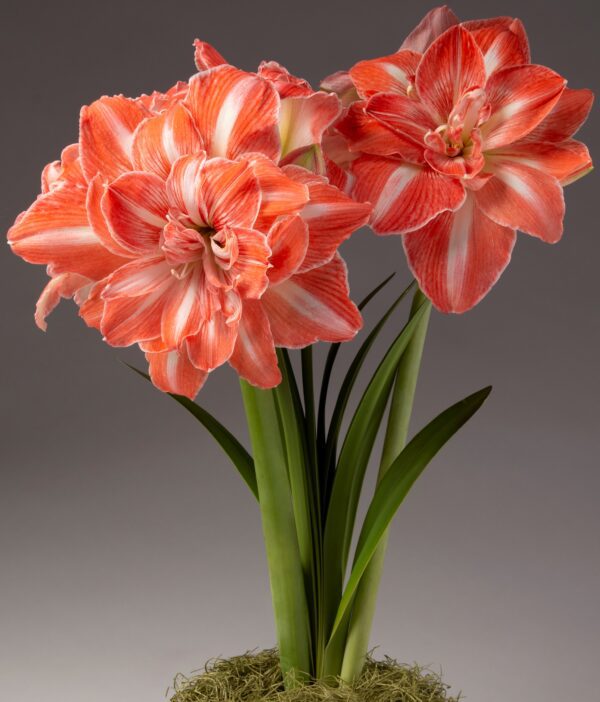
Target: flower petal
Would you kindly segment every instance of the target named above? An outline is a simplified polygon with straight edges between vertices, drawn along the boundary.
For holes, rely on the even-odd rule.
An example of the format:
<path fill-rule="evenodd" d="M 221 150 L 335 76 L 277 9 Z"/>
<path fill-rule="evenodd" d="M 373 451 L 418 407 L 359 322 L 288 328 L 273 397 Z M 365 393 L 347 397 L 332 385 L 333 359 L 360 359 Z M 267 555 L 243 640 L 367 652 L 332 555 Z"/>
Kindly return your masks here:
<path fill-rule="evenodd" d="M 208 377 L 208 373 L 196 369 L 190 362 L 185 353 L 175 350 L 156 353 L 146 353 L 146 358 L 149 364 L 149 373 L 154 386 L 163 391 L 185 396 L 193 400 Z"/>
<path fill-rule="evenodd" d="M 100 98 L 90 105 L 82 108 L 80 120 L 80 153 L 83 171 L 88 181 L 100 172 L 106 179 L 112 180 L 132 168 L 131 155 L 134 131 L 139 123 L 148 115 L 147 111 L 138 103 L 122 96 Z"/>
<path fill-rule="evenodd" d="M 35 321 L 37 326 L 45 332 L 47 328 L 46 318 L 59 303 L 61 298 L 66 299 L 72 298 L 79 290 L 87 286 L 91 283 L 90 279 L 78 274 L 70 273 L 63 273 L 51 278 L 45 287 L 36 304 L 35 317 Z"/>
<path fill-rule="evenodd" d="M 501 156 L 494 156 L 487 159 L 486 171 L 495 174 L 476 194 L 478 204 L 487 216 L 499 224 L 516 229 L 540 238 L 549 243 L 556 243 L 562 236 L 565 205 L 561 186 L 555 178 L 537 169 Z"/>
<path fill-rule="evenodd" d="M 61 160 L 50 163 L 43 169 L 41 180 L 41 189 L 44 194 L 55 188 L 65 184 L 82 187 L 86 187 L 86 182 L 81 167 L 81 162 L 79 156 L 79 144 L 71 144 L 63 149 L 61 156 Z"/>
<path fill-rule="evenodd" d="M 148 171 L 166 179 L 169 174 L 172 164 L 181 156 L 196 153 L 202 149 L 202 142 L 193 120 L 187 109 L 181 103 L 177 103 L 159 115 L 145 119 L 137 128 L 135 132 L 132 147 L 133 163 L 135 170 Z"/>
<path fill-rule="evenodd" d="M 415 84 L 419 98 L 429 109 L 439 125 L 445 123 L 454 106 L 467 91 L 485 86 L 486 76 L 483 55 L 472 34 L 461 26 L 453 26 L 431 44 L 422 58 L 417 71 Z"/>
<path fill-rule="evenodd" d="M 198 154 L 180 157 L 173 165 L 169 176 L 166 182 L 166 190 L 168 199 L 171 205 L 182 213 L 186 213 L 194 224 L 201 226 L 207 226 L 206 218 L 207 216 L 202 195 L 202 182 L 201 175 L 206 159 L 206 155 L 203 151 Z"/>
<path fill-rule="evenodd" d="M 408 49 L 422 53 L 426 50 L 435 39 L 459 21 L 455 14 L 446 5 L 432 9 L 402 43 L 401 49 Z"/>
<path fill-rule="evenodd" d="M 423 167 L 396 160 L 364 156 L 353 162 L 353 172 L 356 178 L 353 194 L 356 199 L 370 202 L 373 206 L 370 225 L 377 234 L 397 234 L 421 227 L 442 211 L 459 209 L 466 195 L 463 186 L 459 180 L 441 175 L 428 167 Z"/>
<path fill-rule="evenodd" d="M 305 221 L 298 215 L 292 215 L 278 220 L 274 223 L 269 232 L 267 241 L 272 253 L 269 260 L 271 267 L 268 272 L 269 281 L 271 285 L 277 284 L 288 278 L 296 272 L 304 260 L 307 252 L 309 240 L 308 227 Z"/>
<path fill-rule="evenodd" d="M 261 302 L 256 300 L 245 300 L 234 351 L 229 360 L 230 365 L 237 371 L 239 375 L 253 385 L 263 388 L 269 388 L 277 386 L 281 381 L 281 374 L 278 366 L 273 339 L 268 319 Z"/>
<path fill-rule="evenodd" d="M 238 253 L 237 258 L 230 270 L 236 278 L 236 288 L 243 297 L 258 298 L 263 294 L 269 283 L 269 279 L 267 274 L 271 252 L 266 235 L 254 229 L 238 227 L 231 230 L 237 239 Z"/>
<path fill-rule="evenodd" d="M 232 159 L 249 152 L 259 152 L 277 161 L 279 155 L 279 139 L 278 128 L 279 96 L 271 84 L 255 75 L 241 71 L 228 65 L 222 65 L 205 71 L 192 77 L 186 102 L 195 120 L 209 156 L 221 156 Z"/>
<path fill-rule="evenodd" d="M 320 145 L 323 134 L 327 128 L 331 126 L 340 113 L 342 107 L 336 95 L 319 92 L 308 96 L 287 97 L 281 100 L 279 127 L 281 143 L 281 153 L 282 163 L 290 163 L 307 149 L 315 145 Z"/>
<path fill-rule="evenodd" d="M 121 176 L 107 186 L 101 202 L 101 207 L 113 237 L 119 245 L 135 253 L 152 253 L 158 248 L 162 231 L 165 225 L 169 205 L 167 199 L 164 180 L 153 174 L 142 172 L 130 172 Z"/>
<path fill-rule="evenodd" d="M 180 348 L 186 338 L 197 333 L 204 316 L 204 311 L 202 307 L 201 286 L 205 285 L 204 275 L 202 267 L 198 265 L 183 279 L 174 281 L 170 288 L 162 313 L 161 328 L 161 336 L 162 340 L 168 348 Z"/>
<path fill-rule="evenodd" d="M 314 92 L 307 81 L 292 74 L 284 67 L 275 61 L 262 61 L 257 70 L 257 74 L 274 85 L 281 98 L 305 95 L 310 95 Z"/>
<path fill-rule="evenodd" d="M 559 99 L 565 87 L 565 80 L 559 75 L 546 67 L 535 65 L 519 65 L 497 71 L 490 76 L 485 90 L 491 107 L 491 116 L 481 127 L 485 150 L 496 148 L 514 142 L 533 130 L 552 109 Z"/>
<path fill-rule="evenodd" d="M 259 184 L 251 165 L 245 160 L 235 162 L 219 158 L 206 160 L 201 173 L 201 197 L 203 198 L 206 215 L 205 221 L 212 227 L 217 230 L 227 227 L 253 227 L 259 211 L 261 194 Z"/>
<path fill-rule="evenodd" d="M 365 99 L 377 93 L 395 93 L 406 95 L 408 86 L 414 79 L 421 55 L 415 51 L 401 50 L 394 54 L 374 59 L 362 61 L 358 63 L 350 69 L 350 75 L 359 95 Z"/>
<path fill-rule="evenodd" d="M 275 344 L 289 348 L 304 347 L 319 340 L 334 342 L 351 340 L 362 326 L 361 315 L 348 296 L 347 270 L 342 259 L 337 255 L 329 263 L 306 273 L 295 275 L 278 285 L 270 286 L 261 300 L 268 317 Z"/>
<path fill-rule="evenodd" d="M 70 272 L 77 273 L 93 280 L 99 280 L 123 263 L 123 259 L 116 256 L 105 248 L 88 221 L 86 206 L 86 190 L 78 187 L 62 186 L 42 195 L 23 213 L 18 217 L 7 236 L 13 252 L 31 263 L 51 265 L 55 274 Z"/>
<path fill-rule="evenodd" d="M 206 70 L 222 64 L 227 64 L 226 59 L 209 43 L 196 38 L 193 43 L 195 50 L 194 56 L 195 64 L 199 71 Z"/>
<path fill-rule="evenodd" d="M 226 362 L 232 355 L 238 332 L 239 321 L 229 322 L 226 314 L 218 311 L 209 318 L 202 321 L 196 334 L 187 338 L 186 343 L 189 357 L 193 365 L 200 370 L 210 371 Z"/>
<path fill-rule="evenodd" d="M 163 256 L 139 258 L 122 266 L 110 275 L 102 292 L 102 296 L 104 300 L 115 298 L 147 295 L 152 292 L 158 287 L 171 280 L 171 269 Z"/>
<path fill-rule="evenodd" d="M 498 279 L 509 262 L 516 237 L 515 232 L 492 221 L 475 205 L 473 194 L 468 194 L 465 204 L 456 212 L 444 212 L 422 228 L 405 235 L 403 241 L 409 265 L 422 290 L 442 312 L 461 313 L 471 308 L 483 298 Z"/>
<path fill-rule="evenodd" d="M 553 108 L 537 126 L 525 136 L 523 140 L 538 142 L 542 141 L 555 142 L 566 140 L 575 134 L 588 117 L 594 100 L 594 96 L 591 90 L 585 89 L 576 90 L 566 87 Z"/>
<path fill-rule="evenodd" d="M 95 233 L 107 249 L 116 255 L 127 258 L 132 258 L 132 252 L 119 244 L 112 234 L 102 210 L 102 199 L 106 190 L 106 185 L 101 174 L 97 174 L 89 183 L 87 192 L 86 205 L 88 220 Z"/>
<path fill-rule="evenodd" d="M 488 75 L 499 69 L 513 65 L 530 64 L 529 42 L 523 25 L 520 20 L 509 17 L 497 17 L 488 19 L 463 22 L 462 25 L 472 33 L 484 56 L 486 71 Z"/>

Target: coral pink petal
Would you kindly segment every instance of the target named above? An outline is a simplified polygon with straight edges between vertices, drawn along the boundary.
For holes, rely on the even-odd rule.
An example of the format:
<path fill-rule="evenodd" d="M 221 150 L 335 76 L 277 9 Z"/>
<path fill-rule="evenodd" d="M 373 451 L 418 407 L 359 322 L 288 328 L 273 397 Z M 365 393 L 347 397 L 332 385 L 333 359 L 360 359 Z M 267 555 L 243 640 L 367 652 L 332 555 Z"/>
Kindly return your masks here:
<path fill-rule="evenodd" d="M 133 133 L 137 126 L 149 113 L 134 100 L 119 96 L 114 97 L 103 97 L 81 110 L 80 125 L 80 154 L 84 174 L 89 181 L 99 172 L 109 181 L 132 169 L 131 157 L 132 153 Z"/>
<path fill-rule="evenodd" d="M 395 93 L 406 95 L 408 86 L 414 79 L 421 55 L 415 51 L 403 50 L 394 54 L 374 59 L 362 61 L 358 63 L 350 69 L 350 75 L 360 97 L 367 98 L 377 93 Z"/>
<path fill-rule="evenodd" d="M 144 120 L 137 128 L 134 137 L 132 149 L 134 169 L 151 172 L 165 179 L 168 177 L 172 165 L 179 157 L 189 154 L 194 154 L 203 149 L 203 144 L 190 113 L 182 104 L 177 103 L 161 114 Z"/>
<path fill-rule="evenodd" d="M 124 247 L 113 237 L 101 207 L 102 199 L 106 189 L 106 185 L 103 180 L 102 176 L 98 174 L 89 182 L 88 187 L 86 201 L 86 205 L 88 220 L 94 231 L 105 247 L 115 255 L 126 258 L 130 258 L 134 255 L 131 250 Z"/>
<path fill-rule="evenodd" d="M 243 297 L 258 298 L 263 294 L 269 284 L 268 269 L 271 250 L 267 241 L 267 236 L 254 229 L 237 227 L 230 230 L 236 238 L 238 250 L 237 258 L 230 269 L 236 280 L 236 289 Z"/>
<path fill-rule="evenodd" d="M 108 277 L 102 295 L 105 300 L 115 298 L 147 295 L 171 279 L 171 268 L 162 255 L 154 257 L 145 257 L 129 262 L 118 269 Z"/>
<path fill-rule="evenodd" d="M 174 281 L 169 289 L 168 294 L 162 314 L 161 327 L 161 338 L 168 348 L 180 348 L 186 337 L 198 333 L 204 312 L 202 308 L 200 291 L 201 286 L 205 285 L 204 274 L 200 265 L 194 267 L 191 273 L 182 279 Z"/>
<path fill-rule="evenodd" d="M 101 202 L 101 208 L 108 224 L 112 235 L 119 245 L 135 253 L 147 254 L 156 251 L 159 245 L 162 231 L 166 223 L 166 218 L 169 206 L 167 199 L 164 180 L 154 174 L 142 172 L 130 172 L 121 176 L 107 186 Z"/>
<path fill-rule="evenodd" d="M 101 323 L 104 310 L 105 303 L 101 295 L 105 284 L 105 280 L 101 280 L 93 285 L 88 292 L 85 300 L 80 303 L 79 315 L 89 327 L 100 330 Z"/>
<path fill-rule="evenodd" d="M 228 321 L 224 313 L 217 311 L 209 318 L 202 321 L 196 334 L 188 338 L 186 343 L 189 357 L 193 365 L 200 370 L 210 371 L 226 362 L 233 352 L 238 332 L 239 321 Z"/>
<path fill-rule="evenodd" d="M 356 160 L 353 165 L 353 173 L 356 179 L 353 194 L 356 199 L 369 202 L 373 205 L 371 225 L 377 234 L 397 234 L 421 227 L 438 214 L 446 210 L 457 210 L 461 205 L 465 197 L 464 187 L 459 180 L 441 175 L 427 166 L 423 167 L 401 161 L 364 156 Z"/>
<path fill-rule="evenodd" d="M 551 111 L 559 99 L 565 87 L 565 80 L 559 75 L 546 67 L 535 65 L 521 65 L 500 70 L 491 75 L 486 86 L 486 92 L 491 108 L 490 118 L 480 126 L 485 150 L 497 148 L 518 140 L 533 130 Z"/>
<path fill-rule="evenodd" d="M 336 95 L 320 92 L 307 96 L 288 97 L 281 100 L 279 127 L 281 143 L 281 153 L 282 163 L 290 163 L 309 148 L 320 143 L 325 130 L 330 127 L 339 115 L 342 108 Z"/>
<path fill-rule="evenodd" d="M 183 156 L 174 163 L 166 183 L 166 191 L 169 202 L 177 210 L 188 215 L 193 224 L 199 226 L 207 226 L 206 220 L 207 216 L 202 195 L 202 184 L 201 175 L 206 159 L 206 155 L 203 151 L 198 154 Z"/>
<path fill-rule="evenodd" d="M 267 241 L 272 252 L 269 261 L 271 267 L 268 272 L 269 281 L 272 286 L 288 278 L 296 272 L 306 257 L 309 242 L 308 227 L 300 215 L 292 215 L 280 219 L 274 223 L 269 232 Z"/>
<path fill-rule="evenodd" d="M 435 39 L 451 27 L 457 24 L 459 20 L 453 12 L 446 5 L 432 9 L 402 43 L 401 49 L 409 49 L 418 52 L 423 53 Z"/>
<path fill-rule="evenodd" d="M 63 273 L 54 277 L 48 282 L 37 301 L 35 313 L 35 321 L 38 327 L 45 331 L 47 328 L 46 318 L 55 308 L 59 303 L 61 298 L 66 299 L 72 298 L 80 289 L 86 287 L 91 283 L 90 279 L 78 274 L 68 273 Z"/>
<path fill-rule="evenodd" d="M 483 55 L 472 34 L 460 26 L 453 26 L 442 35 L 428 48 L 419 65 L 416 75 L 416 86 L 419 99 L 430 111 L 438 125 L 445 123 L 454 106 L 467 91 L 485 86 L 486 75 Z"/>
<path fill-rule="evenodd" d="M 278 364 L 268 318 L 260 301 L 256 300 L 244 300 L 242 316 L 238 331 L 238 335 L 233 353 L 229 360 L 230 365 L 237 371 L 239 375 L 253 385 L 262 388 L 269 388 L 277 386 L 281 381 L 281 375 Z"/>
<path fill-rule="evenodd" d="M 192 76 L 186 102 L 195 120 L 209 156 L 218 156 L 234 158 L 250 152 L 259 152 L 276 161 L 279 157 L 280 145 L 278 129 L 279 97 L 274 87 L 268 82 L 252 74 L 241 71 L 228 65 L 222 65 Z"/>
<path fill-rule="evenodd" d="M 79 144 L 71 144 L 63 149 L 60 161 L 55 161 L 48 164 L 43 170 L 41 178 L 41 188 L 43 195 L 58 186 L 66 184 L 74 186 L 86 187 L 86 182 L 81 167 L 81 162 L 79 156 Z"/>
<path fill-rule="evenodd" d="M 259 154 L 249 156 L 248 160 L 252 166 L 254 174 L 258 181 L 261 193 L 260 210 L 254 226 L 264 231 L 268 230 L 277 217 L 298 213 L 309 200 L 308 189 L 306 185 L 290 177 L 270 160 Z"/>
<path fill-rule="evenodd" d="M 520 20 L 509 17 L 499 17 L 488 19 L 463 22 L 462 26 L 469 30 L 475 38 L 484 56 L 486 71 L 488 75 L 499 69 L 514 65 L 529 64 L 530 60 L 529 44 L 525 30 Z"/>
<path fill-rule="evenodd" d="M 299 214 L 308 226 L 309 242 L 305 258 L 299 270 L 301 273 L 325 264 L 332 259 L 338 248 L 352 233 L 368 222 L 372 207 L 366 202 L 357 202 L 323 179 L 319 179 L 309 184 L 310 201 Z"/>
<path fill-rule="evenodd" d="M 202 188 L 202 196 L 207 218 L 207 223 L 216 230 L 226 227 L 253 227 L 259 211 L 261 199 L 261 194 L 258 180 L 251 165 L 245 161 L 230 161 L 218 158 L 206 160 L 201 174 Z"/>
<path fill-rule="evenodd" d="M 484 215 L 475 204 L 473 195 L 469 194 L 463 206 L 456 213 L 444 212 L 421 229 L 407 234 L 402 238 L 410 267 L 423 291 L 440 311 L 460 313 L 472 308 L 486 295 L 509 263 L 517 234 L 511 229 L 497 224 Z"/>
<path fill-rule="evenodd" d="M 545 141 L 550 142 L 556 142 L 566 140 L 575 134 L 588 117 L 594 100 L 594 96 L 591 90 L 585 89 L 574 90 L 566 87 L 555 105 L 545 118 L 531 131 L 525 136 L 524 140 L 539 142 Z"/>
<path fill-rule="evenodd" d="M 401 155 L 408 160 L 418 162 L 423 160 L 423 138 L 428 128 L 419 122 L 422 115 L 419 106 L 413 107 L 416 103 L 411 101 L 410 110 L 417 113 L 412 119 L 408 115 L 405 121 L 400 119 L 399 115 L 391 114 L 392 123 L 401 127 L 397 132 L 392 125 L 381 121 L 365 111 L 365 102 L 356 102 L 351 105 L 344 116 L 335 127 L 346 138 L 350 150 L 354 152 L 362 152 L 382 156 Z M 429 115 L 425 114 L 425 125 L 429 124 L 430 119 Z M 410 136 L 399 132 L 403 130 L 407 130 Z M 384 120 L 388 117 L 390 113 L 384 113 Z"/>
<path fill-rule="evenodd" d="M 292 348 L 303 347 L 320 340 L 334 342 L 351 340 L 362 326 L 361 315 L 348 296 L 347 272 L 344 262 L 337 254 L 327 265 L 302 274 L 295 275 L 278 285 L 270 287 L 261 300 L 268 317 L 276 346 Z"/>
<path fill-rule="evenodd" d="M 207 379 L 208 373 L 195 368 L 184 353 L 175 350 L 155 353 L 151 352 L 146 353 L 146 358 L 149 364 L 149 374 L 154 385 L 162 391 L 184 396 L 193 400 Z"/>
<path fill-rule="evenodd" d="M 522 164 L 504 156 L 496 156 L 487 159 L 486 170 L 495 175 L 476 194 L 478 204 L 487 216 L 499 224 L 510 227 L 540 238 L 549 243 L 555 243 L 561 238 L 563 229 L 563 220 L 565 208 L 562 188 L 556 178 L 528 165 Z"/>
<path fill-rule="evenodd" d="M 227 63 L 226 59 L 209 43 L 196 38 L 193 44 L 195 49 L 194 54 L 195 65 L 200 72 Z"/>
<path fill-rule="evenodd" d="M 312 95 L 314 92 L 307 81 L 291 74 L 287 69 L 275 61 L 262 61 L 258 68 L 257 74 L 262 78 L 272 83 L 278 92 L 281 98 L 305 95 Z"/>
<path fill-rule="evenodd" d="M 102 242 L 88 222 L 86 207 L 86 192 L 84 188 L 65 186 L 55 189 L 40 197 L 31 205 L 29 209 L 20 215 L 8 233 L 7 237 L 13 251 L 30 263 L 51 265 L 54 273 L 77 273 L 93 280 L 99 280 L 125 262 L 103 246 Z"/>

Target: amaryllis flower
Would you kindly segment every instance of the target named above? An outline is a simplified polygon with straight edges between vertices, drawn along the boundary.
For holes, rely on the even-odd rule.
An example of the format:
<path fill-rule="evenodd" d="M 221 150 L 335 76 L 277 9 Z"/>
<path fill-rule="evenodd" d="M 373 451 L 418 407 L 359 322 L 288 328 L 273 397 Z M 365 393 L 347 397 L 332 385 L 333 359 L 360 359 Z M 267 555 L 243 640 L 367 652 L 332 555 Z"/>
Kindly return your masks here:
<path fill-rule="evenodd" d="M 490 289 L 510 261 L 517 229 L 553 244 L 562 235 L 564 210 L 562 187 L 586 173 L 592 166 L 586 146 L 571 138 L 586 118 L 593 99 L 591 91 L 567 89 L 565 79 L 550 69 L 531 64 L 527 37 L 520 21 L 507 17 L 461 23 L 445 6 L 431 12 L 394 54 L 358 63 L 345 75 L 339 74 L 325 82 L 325 86 L 342 86 L 346 96 L 350 79 L 357 95 L 336 127 L 354 158 L 346 160 L 355 199 L 372 202 L 371 226 L 377 234 L 401 234 L 409 264 L 424 291 L 441 311 L 462 312 L 474 306 Z"/>
<path fill-rule="evenodd" d="M 64 150 L 61 161 L 45 167 L 41 195 L 17 220 L 7 236 L 14 252 L 30 262 L 47 264 L 51 280 L 38 302 L 36 316 L 39 326 L 61 297 L 74 297 L 86 322 L 100 331 L 111 346 L 139 345 L 146 354 L 153 382 L 161 389 L 194 397 L 210 371 L 227 361 L 250 383 L 269 388 L 281 381 L 274 346 L 303 347 L 318 340 L 343 341 L 353 337 L 362 324 L 359 312 L 349 298 L 346 269 L 337 251 L 340 244 L 369 218 L 370 205 L 355 202 L 321 176 L 302 166 L 318 163 L 322 134 L 338 116 L 341 107 L 336 96 L 316 92 L 276 64 L 264 64 L 256 75 L 228 66 L 211 46 L 197 42 L 195 55 L 211 58 L 211 66 L 199 64 L 200 72 L 169 91 L 139 98 L 103 97 L 81 111 L 79 143 Z"/>

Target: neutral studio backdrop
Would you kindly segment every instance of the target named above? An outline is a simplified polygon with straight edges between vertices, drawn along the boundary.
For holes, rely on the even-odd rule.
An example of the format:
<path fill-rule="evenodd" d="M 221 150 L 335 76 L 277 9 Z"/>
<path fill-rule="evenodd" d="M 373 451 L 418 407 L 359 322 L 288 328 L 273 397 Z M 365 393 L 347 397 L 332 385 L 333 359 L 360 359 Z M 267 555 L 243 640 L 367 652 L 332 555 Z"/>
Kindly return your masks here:
<path fill-rule="evenodd" d="M 111 349 L 79 320 L 71 303 L 60 304 L 45 335 L 33 325 L 33 306 L 45 280 L 44 270 L 19 261 L 5 246 L 1 251 L 0 299 L 2 322 L 0 405 L 0 687 L 3 699 L 27 702 L 159 702 L 176 672 L 198 669 L 208 658 L 273 645 L 274 634 L 258 510 L 237 475 L 203 430 L 176 405 L 126 369 L 117 359 L 141 361 L 133 351 Z M 491 382 L 496 388 L 482 411 L 438 456 L 410 495 L 395 522 L 373 639 L 381 654 L 431 665 L 470 701 L 596 700 L 600 621 L 600 509 L 598 262 L 598 177 L 592 175 L 568 188 L 565 239 L 554 248 L 521 234 L 510 267 L 490 295 L 474 311 L 459 317 L 434 314 L 418 394 L 415 428 L 460 397 Z M 41 166 L 58 157 L 62 146 L 76 140 L 79 107 L 104 94 L 141 94 L 193 74 L 192 41 L 197 35 L 214 43 L 233 64 L 253 70 L 262 58 L 273 58 L 312 81 L 363 58 L 391 53 L 432 4 L 421 1 L 190 2 L 15 2 L 4 8 L 0 54 L 3 87 L 1 228 L 5 231 L 38 192 Z M 452 8 L 464 19 L 510 13 L 525 20 L 535 60 L 564 74 L 572 87 L 598 88 L 597 20 L 588 0 L 455 0 Z M 356 300 L 392 270 L 397 270 L 396 289 L 410 280 L 398 238 L 379 239 L 364 229 L 343 247 Z M 200 401 L 242 434 L 244 425 L 235 374 L 226 367 L 212 374 Z M 598 158 L 598 109 L 580 134 Z"/>

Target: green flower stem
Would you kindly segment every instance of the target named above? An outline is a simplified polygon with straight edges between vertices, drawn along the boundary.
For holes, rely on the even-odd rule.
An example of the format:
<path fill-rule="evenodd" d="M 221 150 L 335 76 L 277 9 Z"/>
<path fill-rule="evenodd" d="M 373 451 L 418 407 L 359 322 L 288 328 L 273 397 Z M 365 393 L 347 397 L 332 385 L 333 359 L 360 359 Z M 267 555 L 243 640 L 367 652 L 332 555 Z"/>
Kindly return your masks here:
<path fill-rule="evenodd" d="M 394 387 L 378 478 L 379 482 L 406 444 L 413 403 L 430 313 L 429 308 L 423 316 L 400 361 Z M 388 538 L 386 533 L 368 566 L 357 589 L 347 636 L 341 672 L 342 679 L 350 683 L 357 679 L 361 673 L 366 660 L 379 587 L 383 570 Z M 417 289 L 412 302 L 411 317 L 426 299 L 422 292 Z"/>
<path fill-rule="evenodd" d="M 310 624 L 304 579 L 287 467 L 286 452 L 283 444 L 276 397 L 272 390 L 260 390 L 241 380 L 241 387 L 254 458 L 267 559 L 282 672 L 287 688 L 295 687 L 309 677 L 311 669 L 311 643 Z"/>

